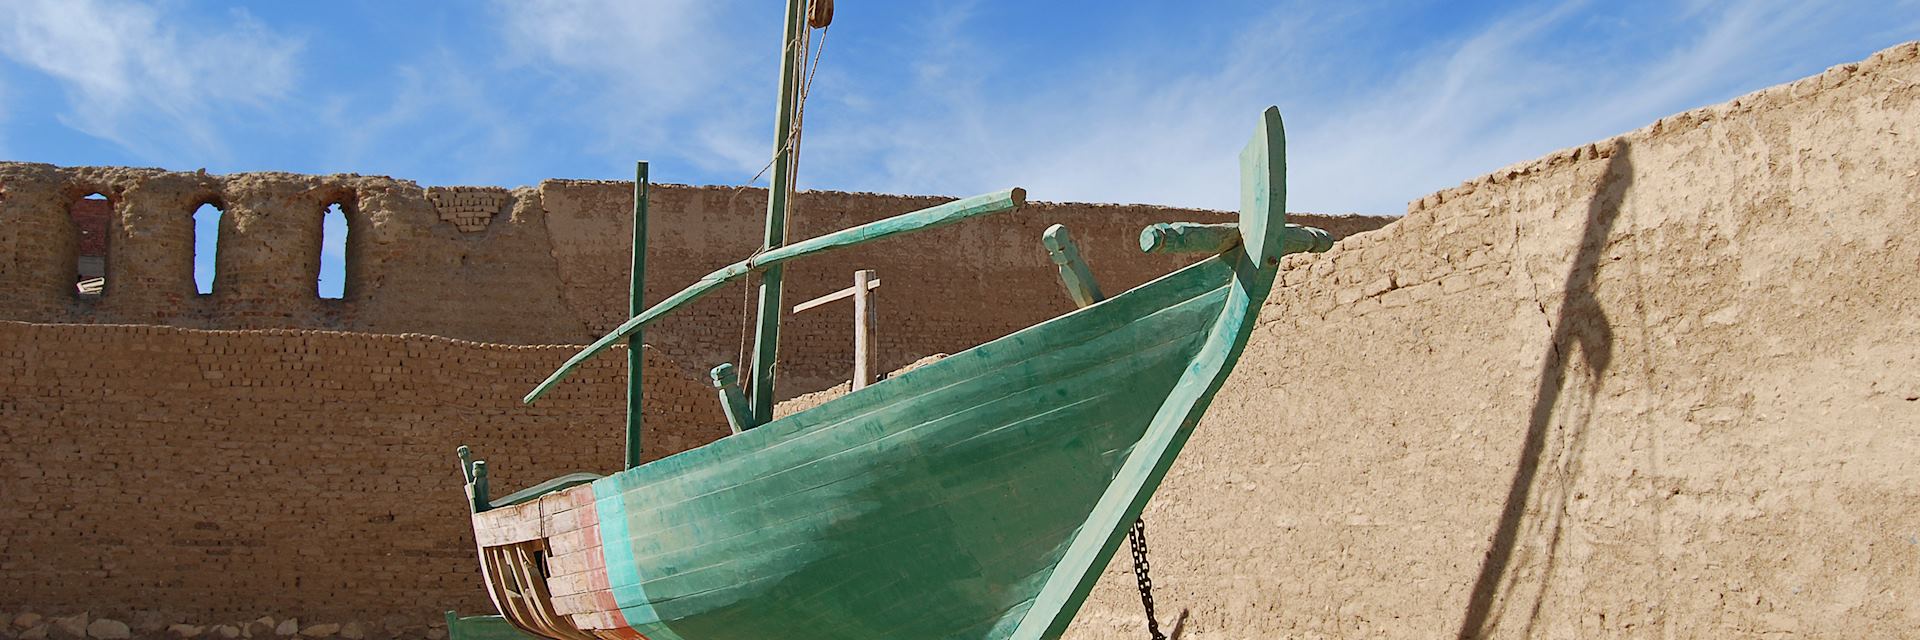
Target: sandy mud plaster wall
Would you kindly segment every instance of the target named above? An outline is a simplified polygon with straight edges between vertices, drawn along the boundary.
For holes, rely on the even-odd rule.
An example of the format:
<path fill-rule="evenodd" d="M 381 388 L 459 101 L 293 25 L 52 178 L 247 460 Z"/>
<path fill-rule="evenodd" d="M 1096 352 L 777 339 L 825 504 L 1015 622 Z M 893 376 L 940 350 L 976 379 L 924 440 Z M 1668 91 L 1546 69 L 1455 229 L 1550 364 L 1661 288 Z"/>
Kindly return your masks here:
<path fill-rule="evenodd" d="M 625 318 L 632 200 L 632 183 L 554 180 L 535 188 L 432 187 L 381 177 L 261 173 L 221 176 L 153 170 L 0 163 L 0 319 L 48 323 L 137 323 L 222 329 L 315 328 L 388 333 L 416 332 L 489 342 L 524 344 L 583 343 Z M 1180 267 L 1181 256 L 1140 256 L 1135 239 L 1142 226 L 1165 220 L 1228 220 L 1221 212 L 1138 206 L 1036 203 L 1026 210 L 796 263 L 787 270 L 787 297 L 793 303 L 848 286 L 854 269 L 877 269 L 884 284 L 879 307 L 882 368 L 900 366 L 930 353 L 959 351 L 1070 309 L 1037 238 L 1053 222 L 1069 224 L 1108 287 L 1128 287 Z M 663 298 L 712 270 L 751 255 L 763 234 L 764 191 L 658 185 L 652 194 L 647 292 L 652 300 Z M 782 346 L 783 396 L 821 389 L 850 376 L 850 310 L 825 309 L 789 319 Z M 744 286 L 733 286 L 650 330 L 648 341 L 698 372 L 740 353 Z M 944 198 L 808 191 L 797 198 L 788 237 L 799 239 L 943 202 Z M 112 200 L 106 293 L 97 300 L 81 299 L 73 291 L 77 232 L 67 213 L 72 203 L 96 191 Z M 319 300 L 314 282 L 320 263 L 322 214 L 336 203 L 348 218 L 346 292 L 341 300 Z M 213 293 L 198 296 L 193 283 L 194 210 L 207 202 L 222 208 Z M 1306 217 L 1340 236 L 1385 225 L 1385 217 Z"/>
<path fill-rule="evenodd" d="M 1920 244 L 1912 238 L 1920 197 L 1920 64 L 1911 43 L 1809 79 L 1666 119 L 1641 130 L 1511 168 L 1416 202 L 1401 222 L 1343 241 L 1328 255 L 1291 258 L 1250 348 L 1147 513 L 1162 617 L 1190 609 L 1187 638 L 1324 637 L 1911 637 L 1920 626 L 1920 293 Z M 1140 605 L 1125 563 L 1115 562 L 1076 625 L 1073 638 L 1137 637 Z"/>
<path fill-rule="evenodd" d="M 418 335 L 375 335 L 296 330 L 208 331 L 149 326 L 45 325 L 0 321 L 0 544 L 0 610 L 120 617 L 146 610 L 190 624 L 246 620 L 262 615 L 422 628 L 449 607 L 471 612 L 490 610 L 477 569 L 454 450 L 465 443 L 490 464 L 496 496 L 571 471 L 615 472 L 622 461 L 624 356 L 597 359 L 535 407 L 521 406 L 518 397 L 572 347 L 486 345 Z M 727 434 L 710 389 L 674 376 L 651 376 L 647 386 L 646 445 L 649 460 L 698 445 Z M 658 371 L 678 366 L 650 351 L 647 365 Z"/>

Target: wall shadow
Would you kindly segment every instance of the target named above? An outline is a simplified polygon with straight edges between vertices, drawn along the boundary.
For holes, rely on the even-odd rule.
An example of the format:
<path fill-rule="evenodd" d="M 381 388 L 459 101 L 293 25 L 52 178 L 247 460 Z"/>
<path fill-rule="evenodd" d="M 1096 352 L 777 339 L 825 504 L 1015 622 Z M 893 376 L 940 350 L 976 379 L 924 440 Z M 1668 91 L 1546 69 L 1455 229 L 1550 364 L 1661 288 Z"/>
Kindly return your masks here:
<path fill-rule="evenodd" d="M 1595 187 L 1594 195 L 1589 199 L 1581 240 L 1560 291 L 1561 303 L 1558 315 L 1550 323 L 1552 334 L 1542 366 L 1520 456 L 1492 540 L 1473 587 L 1457 637 L 1463 639 L 1484 637 L 1500 624 L 1502 612 L 1495 607 L 1503 590 L 1512 595 L 1507 573 L 1514 560 L 1530 504 L 1541 484 L 1540 475 L 1550 442 L 1565 442 L 1554 457 L 1564 471 L 1577 462 L 1590 422 L 1592 404 L 1600 389 L 1602 375 L 1611 363 L 1614 333 L 1594 290 L 1594 278 L 1619 215 L 1619 206 L 1633 179 L 1628 142 L 1620 141 Z M 1585 398 L 1575 398 L 1588 409 L 1580 419 L 1562 422 L 1563 433 L 1553 433 L 1553 417 L 1562 404 L 1562 388 L 1573 362 L 1569 348 L 1577 348 L 1586 372 Z M 1545 555 L 1544 575 L 1550 576 L 1561 533 L 1561 518 L 1572 482 L 1570 473 L 1563 473 L 1550 505 L 1544 505 L 1539 516 L 1550 519 L 1552 530 Z M 1538 613 L 1546 587 L 1544 580 L 1525 621 L 1529 631 Z"/>

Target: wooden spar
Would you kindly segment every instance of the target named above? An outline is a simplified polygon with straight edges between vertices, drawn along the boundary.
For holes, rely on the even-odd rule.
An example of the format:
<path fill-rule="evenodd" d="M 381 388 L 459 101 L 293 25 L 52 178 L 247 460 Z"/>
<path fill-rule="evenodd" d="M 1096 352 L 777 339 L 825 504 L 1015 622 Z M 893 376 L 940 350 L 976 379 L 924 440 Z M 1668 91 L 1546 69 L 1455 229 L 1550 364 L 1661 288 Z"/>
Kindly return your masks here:
<path fill-rule="evenodd" d="M 713 385 L 718 391 L 724 414 L 733 433 L 740 433 L 748 428 L 751 418 L 746 400 L 738 384 L 738 377 L 733 364 L 723 363 L 710 370 L 710 377 Z"/>
<path fill-rule="evenodd" d="M 859 244 L 899 234 L 946 226 L 969 218 L 1014 210 L 1024 205 L 1026 194 L 1024 189 L 1016 188 L 965 198 L 817 237 L 765 252 L 753 260 L 755 266 L 776 262 L 783 262 L 802 255 Z"/>
<path fill-rule="evenodd" d="M 1175 253 L 1220 253 L 1238 245 L 1242 241 L 1236 224 L 1156 223 L 1143 229 L 1139 238 L 1141 250 L 1146 253 L 1170 254 Z"/>
<path fill-rule="evenodd" d="M 872 270 L 859 270 L 854 273 L 854 285 L 796 305 L 791 311 L 796 314 L 836 301 L 849 298 L 854 300 L 854 363 L 851 389 L 861 389 L 874 381 L 875 353 L 873 346 L 874 314 L 871 298 L 872 291 L 881 283 Z"/>
<path fill-rule="evenodd" d="M 1212 224 L 1177 222 L 1153 224 L 1143 229 L 1139 239 L 1142 252 L 1161 254 L 1184 253 L 1221 253 L 1243 242 L 1238 223 Z M 1323 252 L 1329 250 L 1334 242 L 1330 234 L 1320 229 L 1287 223 L 1280 230 L 1278 255 L 1302 252 Z"/>
<path fill-rule="evenodd" d="M 625 455 L 625 468 L 636 468 L 641 462 L 643 445 L 642 438 L 643 372 L 644 361 L 641 331 L 637 330 L 627 337 L 627 358 L 628 362 Z M 629 315 L 639 315 L 644 309 L 644 281 L 649 187 L 648 162 L 637 162 L 635 183 L 629 301 Z"/>
<path fill-rule="evenodd" d="M 791 313 L 796 314 L 833 302 L 854 296 L 854 288 L 848 287 L 796 305 L 791 309 Z M 880 286 L 881 280 L 876 277 L 868 282 L 866 286 L 870 291 Z"/>
<path fill-rule="evenodd" d="M 1058 267 L 1063 284 L 1077 307 L 1085 307 L 1100 301 L 1105 298 L 1065 226 L 1056 223 L 1043 232 L 1042 244 L 1047 250 L 1050 258 Z"/>
<path fill-rule="evenodd" d="M 797 137 L 792 129 L 794 106 L 799 78 L 798 71 L 804 54 L 797 47 L 806 12 L 805 0 L 789 0 L 786 12 L 780 80 L 779 104 L 776 120 L 775 154 L 769 186 L 768 209 L 763 250 L 776 249 L 784 244 L 785 224 L 792 184 L 791 162 Z M 762 272 L 760 281 L 754 352 L 748 385 L 756 424 L 766 422 L 772 418 L 783 278 L 783 269 L 776 264 Z"/>
<path fill-rule="evenodd" d="M 974 217 L 1016 210 L 1025 203 L 1025 189 L 1014 188 L 954 201 L 821 236 L 773 250 L 717 270 L 635 316 L 571 357 L 523 398 L 523 402 L 532 403 L 586 360 L 609 348 L 612 344 L 664 315 L 673 311 L 753 272 L 804 256 L 838 249 L 901 234 L 949 225 Z"/>
<path fill-rule="evenodd" d="M 1320 228 L 1303 226 L 1289 223 L 1285 225 L 1283 232 L 1281 254 L 1304 252 L 1321 253 L 1331 249 L 1335 241 L 1331 234 Z"/>

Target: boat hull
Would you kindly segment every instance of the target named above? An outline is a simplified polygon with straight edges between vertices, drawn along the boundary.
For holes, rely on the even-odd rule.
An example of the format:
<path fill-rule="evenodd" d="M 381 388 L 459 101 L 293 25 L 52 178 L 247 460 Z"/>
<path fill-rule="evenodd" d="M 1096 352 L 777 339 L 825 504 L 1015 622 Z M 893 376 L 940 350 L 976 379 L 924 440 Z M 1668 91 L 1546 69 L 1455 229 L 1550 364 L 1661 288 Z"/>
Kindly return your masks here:
<path fill-rule="evenodd" d="M 1242 158 L 1242 245 L 1109 299 L 720 441 L 531 501 L 473 514 L 489 591 L 508 619 L 532 634 L 567 639 L 719 640 L 737 638 L 1057 638 L 1067 625 L 1237 360 L 1274 278 L 1284 234 L 1284 147 L 1277 110 L 1269 109 Z"/>
<path fill-rule="evenodd" d="M 1218 256 L 1122 295 L 858 391 L 827 405 L 593 483 L 545 501 L 550 595 L 557 613 L 578 617 L 575 627 L 617 636 L 627 629 L 652 640 L 771 637 L 810 638 L 1009 637 L 1220 317 L 1232 274 L 1228 256 Z"/>

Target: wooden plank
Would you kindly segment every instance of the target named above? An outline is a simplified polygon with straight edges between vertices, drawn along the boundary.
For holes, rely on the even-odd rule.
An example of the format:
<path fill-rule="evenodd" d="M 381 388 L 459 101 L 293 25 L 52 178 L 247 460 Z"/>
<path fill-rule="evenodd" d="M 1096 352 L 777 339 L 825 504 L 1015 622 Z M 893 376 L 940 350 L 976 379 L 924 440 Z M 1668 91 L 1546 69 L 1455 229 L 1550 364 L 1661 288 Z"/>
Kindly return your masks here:
<path fill-rule="evenodd" d="M 1151 254 L 1200 253 L 1217 254 L 1241 244 L 1239 225 L 1231 223 L 1221 224 L 1210 224 L 1179 222 L 1151 224 L 1143 229 L 1139 237 L 1140 248 L 1143 252 Z"/>
<path fill-rule="evenodd" d="M 1284 211 L 1275 212 L 1275 208 L 1283 208 L 1286 198 L 1285 134 L 1278 109 L 1270 106 L 1262 115 L 1262 124 L 1253 140 L 1242 151 L 1240 158 L 1242 172 L 1239 217 L 1238 223 L 1244 246 L 1253 263 L 1263 269 L 1278 266 L 1286 217 Z"/>
<path fill-rule="evenodd" d="M 503 507 L 473 514 L 472 519 L 477 540 L 481 546 L 493 546 L 516 543 L 539 538 L 545 535 L 545 524 L 537 503 L 524 503 L 517 505 Z"/>
<path fill-rule="evenodd" d="M 855 291 L 854 287 L 847 287 L 797 305 L 790 312 L 796 314 L 836 301 L 852 297 Z M 880 286 L 880 279 L 876 277 L 871 279 L 867 287 L 870 291 Z"/>
<path fill-rule="evenodd" d="M 1057 265 L 1063 285 L 1078 308 L 1089 306 L 1105 298 L 1066 227 L 1056 223 L 1043 232 L 1043 245 L 1048 251 L 1050 260 Z"/>
<path fill-rule="evenodd" d="M 851 388 L 856 390 L 864 388 L 873 382 L 874 378 L 876 353 L 873 334 L 875 322 L 872 300 L 873 290 L 879 283 L 872 270 L 859 270 L 854 273 L 854 283 L 852 287 L 854 303 L 854 368 Z"/>
<path fill-rule="evenodd" d="M 718 392 L 723 412 L 733 433 L 738 434 L 756 425 L 751 409 L 739 385 L 734 365 L 730 363 L 723 363 L 710 370 L 710 380 Z"/>

